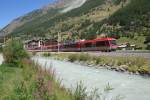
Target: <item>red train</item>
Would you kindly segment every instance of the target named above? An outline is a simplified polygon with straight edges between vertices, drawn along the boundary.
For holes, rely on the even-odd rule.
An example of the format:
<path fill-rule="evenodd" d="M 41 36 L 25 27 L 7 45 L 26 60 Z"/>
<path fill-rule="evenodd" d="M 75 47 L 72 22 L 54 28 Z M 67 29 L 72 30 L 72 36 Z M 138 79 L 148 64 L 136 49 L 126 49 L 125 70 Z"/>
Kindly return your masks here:
<path fill-rule="evenodd" d="M 89 51 L 101 51 L 106 52 L 115 51 L 117 48 L 118 47 L 116 43 L 116 39 L 112 38 L 97 38 L 99 39 L 91 40 L 84 40 L 76 42 L 60 43 L 59 45 L 55 43 L 55 44 L 48 45 L 42 46 L 43 47 L 39 49 L 44 50 L 55 52 L 59 50 L 59 51 L 66 52 L 74 52 Z"/>

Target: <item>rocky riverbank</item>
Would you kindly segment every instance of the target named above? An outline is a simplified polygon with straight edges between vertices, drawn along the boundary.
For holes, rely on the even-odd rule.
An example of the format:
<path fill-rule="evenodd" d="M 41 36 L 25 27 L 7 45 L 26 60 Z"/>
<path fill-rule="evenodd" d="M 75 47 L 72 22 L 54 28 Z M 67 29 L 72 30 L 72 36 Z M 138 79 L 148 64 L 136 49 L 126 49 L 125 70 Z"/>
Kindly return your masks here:
<path fill-rule="evenodd" d="M 54 59 L 67 61 L 75 63 L 81 65 L 85 65 L 91 67 L 101 68 L 105 68 L 109 70 L 113 70 L 116 71 L 130 74 L 146 76 L 150 76 L 150 60 L 148 59 L 146 59 L 138 57 L 139 58 L 132 57 L 128 58 L 120 57 L 105 57 L 103 56 L 97 57 L 86 54 L 69 54 L 71 53 L 67 54 L 66 53 L 64 54 L 48 54 L 49 57 L 53 57 Z M 46 54 L 43 54 L 43 56 L 46 56 Z"/>
<path fill-rule="evenodd" d="M 79 65 L 81 65 L 90 67 L 94 67 L 98 69 L 101 68 L 99 69 L 103 68 L 114 71 L 125 73 L 132 75 L 139 75 L 143 76 L 150 77 L 150 73 L 141 72 L 141 71 L 132 72 L 128 70 L 128 66 L 127 65 L 113 66 L 108 65 L 104 64 L 94 65 L 96 64 L 90 64 L 86 62 L 76 61 L 75 62 L 71 62 Z M 55 60 L 67 61 L 70 62 L 69 59 L 59 59 L 55 58 Z"/>

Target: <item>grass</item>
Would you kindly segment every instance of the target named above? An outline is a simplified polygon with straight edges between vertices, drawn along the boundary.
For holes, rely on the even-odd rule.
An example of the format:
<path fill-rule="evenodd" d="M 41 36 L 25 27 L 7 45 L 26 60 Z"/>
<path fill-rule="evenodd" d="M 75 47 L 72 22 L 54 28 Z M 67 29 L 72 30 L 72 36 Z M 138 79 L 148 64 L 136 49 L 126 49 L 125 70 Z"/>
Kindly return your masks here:
<path fill-rule="evenodd" d="M 112 67 L 112 68 L 121 69 L 131 72 L 135 73 L 138 72 L 142 74 L 150 74 L 150 59 L 146 59 L 141 57 L 118 57 L 102 56 L 93 56 L 86 53 L 61 53 L 57 54 L 51 54 L 51 57 L 53 57 L 59 60 L 63 60 L 66 59 L 71 62 L 76 62 L 74 61 L 82 62 L 92 65 L 99 65 L 101 66 L 106 65 Z"/>
<path fill-rule="evenodd" d="M 24 67 L 22 68 L 12 67 L 8 67 L 8 65 L 4 64 L 0 66 L 0 100 L 94 100 L 94 98 L 97 98 L 97 100 L 101 98 L 103 98 L 103 99 L 100 100 L 105 100 L 105 98 L 102 97 L 105 95 L 101 94 L 98 94 L 98 89 L 96 89 L 92 92 L 89 95 L 86 90 L 87 88 L 86 86 L 85 88 L 81 81 L 77 84 L 74 90 L 68 90 L 61 86 L 61 82 L 60 81 L 56 81 L 55 74 L 55 73 L 51 68 L 51 67 L 48 69 L 42 69 L 41 67 L 34 63 L 29 60 L 24 60 L 23 63 Z M 106 92 L 108 92 L 112 90 L 112 89 L 109 84 L 104 90 Z"/>
<path fill-rule="evenodd" d="M 47 57 L 51 56 L 51 53 L 44 53 L 43 56 Z"/>
<path fill-rule="evenodd" d="M 16 80 L 21 78 L 22 77 L 17 74 L 21 73 L 21 69 L 19 68 L 6 67 L 6 65 L 2 65 L 1 67 L 0 65 L 0 99 L 2 100 L 7 96 L 13 91 L 13 85 L 12 87 L 13 82 L 18 81 Z"/>
<path fill-rule="evenodd" d="M 54 76 L 50 70 L 42 70 L 39 66 L 35 65 L 31 62 L 27 60 L 24 62 L 25 67 L 21 68 L 10 67 L 7 65 L 1 65 L 0 68 L 0 99 L 3 100 L 33 100 L 37 99 L 46 100 L 71 100 L 72 96 L 64 89 L 60 87 L 60 86 L 55 80 Z"/>

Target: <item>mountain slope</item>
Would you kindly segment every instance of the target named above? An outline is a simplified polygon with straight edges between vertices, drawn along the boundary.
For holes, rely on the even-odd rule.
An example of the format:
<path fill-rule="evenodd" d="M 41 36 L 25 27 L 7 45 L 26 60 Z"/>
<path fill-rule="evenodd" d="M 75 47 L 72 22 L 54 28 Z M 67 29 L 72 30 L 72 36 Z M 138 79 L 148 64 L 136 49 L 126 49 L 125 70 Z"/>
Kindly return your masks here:
<path fill-rule="evenodd" d="M 46 32 L 48 28 L 61 21 L 62 20 L 67 20 L 69 18 L 82 15 L 83 13 L 87 13 L 90 9 L 94 8 L 102 4 L 105 0 L 98 0 L 100 1 L 94 0 L 96 1 L 91 0 L 87 0 L 84 5 L 78 8 L 77 8 L 65 13 L 57 13 L 57 14 L 50 17 L 51 12 L 37 18 L 35 18 L 32 20 L 25 23 L 19 27 L 13 30 L 14 31 L 10 33 L 16 34 L 20 34 L 23 33 L 21 34 L 30 33 L 32 34 L 36 33 L 36 35 L 39 34 Z M 61 9 L 58 10 L 60 11 L 63 9 L 59 10 Z"/>
<path fill-rule="evenodd" d="M 98 30 L 101 32 L 112 33 L 116 33 L 117 35 L 131 37 L 135 35 L 139 35 L 150 36 L 150 16 L 150 0 L 130 0 L 130 2 L 124 7 L 120 9 L 109 17 L 108 19 L 102 20 L 104 21 L 94 23 L 94 27 L 97 27 L 97 28 L 94 28 L 94 30 Z M 101 26 L 101 30 L 98 29 L 99 26 L 100 28 Z"/>
<path fill-rule="evenodd" d="M 119 26 L 123 26 L 123 28 L 125 31 L 128 30 L 131 32 L 142 33 L 145 35 L 150 35 L 150 8 L 150 0 L 131 0 L 130 4 L 129 4 L 124 8 L 121 9 L 111 16 L 108 22 L 110 24 L 114 26 L 116 26 L 118 22 L 121 25 Z"/>
<path fill-rule="evenodd" d="M 5 27 L 3 28 L 3 32 L 4 31 L 9 34 L 10 33 L 12 33 L 16 28 L 20 27 L 26 23 L 30 22 L 36 19 L 40 19 L 42 16 L 44 20 L 45 17 L 44 16 L 52 17 L 53 16 L 58 13 L 59 9 L 63 9 L 66 5 L 64 4 L 67 3 L 67 0 L 58 0 L 52 4 L 49 4 L 39 9 L 33 11 L 15 19 L 9 24 Z M 72 1 L 74 0 L 69 0 Z"/>
<path fill-rule="evenodd" d="M 40 10 L 36 10 L 24 16 L 18 18 L 14 20 L 3 29 L 8 32 L 9 33 L 10 33 L 15 29 L 18 27 L 19 27 L 26 23 L 31 21 L 36 18 L 41 16 L 45 13 L 43 11 L 39 9 Z M 34 17 L 33 18 L 33 16 L 34 16 Z"/>
<path fill-rule="evenodd" d="M 11 23 L 3 29 L 16 36 L 17 35 L 43 36 L 56 37 L 58 31 L 63 33 L 65 32 L 69 32 L 76 33 L 74 37 L 83 38 L 95 38 L 95 34 L 99 35 L 102 33 L 108 33 L 108 35 L 113 36 L 124 36 L 131 37 L 135 35 L 150 35 L 150 16 L 150 0 L 62 0 L 61 0 L 54 4 L 56 5 L 51 5 L 47 7 L 45 7 L 46 11 L 41 10 L 37 10 L 30 13 L 26 16 L 22 17 L 19 21 L 19 26 L 16 25 Z M 76 6 L 79 2 L 80 1 L 81 5 L 80 6 Z M 15 27 L 16 28 L 11 28 L 11 27 Z"/>

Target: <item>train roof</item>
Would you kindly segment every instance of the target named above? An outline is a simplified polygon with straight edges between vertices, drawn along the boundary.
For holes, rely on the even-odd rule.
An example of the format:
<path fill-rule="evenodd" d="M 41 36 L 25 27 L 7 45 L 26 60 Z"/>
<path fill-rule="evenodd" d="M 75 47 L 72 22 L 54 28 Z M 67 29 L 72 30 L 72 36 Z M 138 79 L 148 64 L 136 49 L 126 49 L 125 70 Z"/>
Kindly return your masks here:
<path fill-rule="evenodd" d="M 96 38 L 98 39 L 90 40 L 80 40 L 79 43 L 89 43 L 99 41 L 104 41 L 117 40 L 114 38 Z"/>
<path fill-rule="evenodd" d="M 114 38 L 98 38 L 94 40 L 99 41 L 104 41 L 113 40 L 117 40 Z"/>
<path fill-rule="evenodd" d="M 95 42 L 95 40 L 83 40 L 79 41 L 79 43 L 88 43 Z"/>

